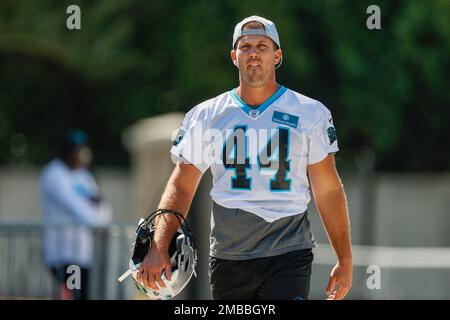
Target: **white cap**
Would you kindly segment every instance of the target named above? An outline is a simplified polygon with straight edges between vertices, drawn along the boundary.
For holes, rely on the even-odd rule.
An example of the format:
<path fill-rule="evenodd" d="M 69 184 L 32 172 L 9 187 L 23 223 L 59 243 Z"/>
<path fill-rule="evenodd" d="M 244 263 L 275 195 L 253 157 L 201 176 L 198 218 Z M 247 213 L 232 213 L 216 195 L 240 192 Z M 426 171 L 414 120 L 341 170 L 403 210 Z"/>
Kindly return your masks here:
<path fill-rule="evenodd" d="M 266 36 L 272 39 L 276 43 L 279 48 L 281 48 L 278 33 L 276 29 L 275 24 L 271 21 L 261 17 L 255 15 L 246 18 L 237 24 L 235 27 L 233 38 L 233 42 L 232 46 L 233 48 L 238 40 L 242 37 L 248 35 L 261 35 Z M 253 21 L 255 21 L 260 23 L 264 26 L 264 30 L 260 29 L 248 29 L 243 31 L 242 29 L 244 25 Z"/>
<path fill-rule="evenodd" d="M 276 29 L 275 24 L 271 21 L 259 16 L 254 15 L 246 18 L 240 22 L 236 25 L 234 30 L 232 46 L 234 50 L 235 45 L 240 38 L 247 35 L 261 35 L 266 36 L 273 40 L 280 49 L 281 47 L 278 34 Z M 259 22 L 264 26 L 264 30 L 260 29 L 250 29 L 242 30 L 243 26 L 248 23 L 254 21 Z M 278 68 L 281 64 L 281 60 L 276 67 Z"/>

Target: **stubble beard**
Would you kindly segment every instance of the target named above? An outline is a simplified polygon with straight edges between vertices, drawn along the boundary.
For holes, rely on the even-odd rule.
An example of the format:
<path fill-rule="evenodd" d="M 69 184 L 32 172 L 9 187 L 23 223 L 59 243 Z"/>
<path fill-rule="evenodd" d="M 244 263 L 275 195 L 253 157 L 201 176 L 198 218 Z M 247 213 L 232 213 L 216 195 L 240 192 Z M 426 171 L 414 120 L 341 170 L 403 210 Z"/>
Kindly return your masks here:
<path fill-rule="evenodd" d="M 250 70 L 249 72 L 246 70 L 242 72 L 242 76 L 246 83 L 251 87 L 255 88 L 264 86 L 268 80 L 270 75 L 270 71 L 255 72 L 255 70 Z"/>

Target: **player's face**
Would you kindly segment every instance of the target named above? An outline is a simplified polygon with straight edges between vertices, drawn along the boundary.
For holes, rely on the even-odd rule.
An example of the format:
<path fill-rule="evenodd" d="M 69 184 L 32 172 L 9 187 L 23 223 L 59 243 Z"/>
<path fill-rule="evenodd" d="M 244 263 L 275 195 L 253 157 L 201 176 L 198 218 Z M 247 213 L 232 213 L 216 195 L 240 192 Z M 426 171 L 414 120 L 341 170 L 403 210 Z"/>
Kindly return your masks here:
<path fill-rule="evenodd" d="M 238 42 L 236 49 L 231 52 L 232 59 L 238 67 L 241 75 L 241 80 L 242 80 L 252 87 L 259 87 L 263 86 L 273 77 L 274 80 L 275 65 L 281 60 L 281 50 L 275 48 L 271 39 L 265 36 L 257 35 L 243 36 Z"/>

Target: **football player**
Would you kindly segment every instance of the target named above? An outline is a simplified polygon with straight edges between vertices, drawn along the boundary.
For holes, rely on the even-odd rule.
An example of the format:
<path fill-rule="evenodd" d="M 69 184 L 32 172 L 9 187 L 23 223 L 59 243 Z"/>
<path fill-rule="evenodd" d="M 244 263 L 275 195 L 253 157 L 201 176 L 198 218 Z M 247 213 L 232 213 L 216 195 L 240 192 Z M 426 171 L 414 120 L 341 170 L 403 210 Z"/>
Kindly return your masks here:
<path fill-rule="evenodd" d="M 160 201 L 159 208 L 174 210 L 186 216 L 203 173 L 210 167 L 213 176 L 210 248 L 210 283 L 213 299 L 308 299 L 313 255 L 312 250 L 316 245 L 310 226 L 307 209 L 311 189 L 329 239 L 337 256 L 337 262 L 332 271 L 325 291 L 327 299 L 343 299 L 352 285 L 352 257 L 348 211 L 343 186 L 336 169 L 334 155 L 338 150 L 338 143 L 331 113 L 322 103 L 285 87 L 276 81 L 276 69 L 281 65 L 283 56 L 277 30 L 273 22 L 258 16 L 251 16 L 238 23 L 234 31 L 231 54 L 231 60 L 239 71 L 239 86 L 194 107 L 185 117 L 171 151 L 178 160 Z M 178 220 L 171 214 L 159 217 L 156 223 L 153 243 L 140 267 L 138 277 L 148 287 L 155 290 L 165 285 L 160 276 L 171 279 L 171 268 L 168 247 L 179 225 Z"/>

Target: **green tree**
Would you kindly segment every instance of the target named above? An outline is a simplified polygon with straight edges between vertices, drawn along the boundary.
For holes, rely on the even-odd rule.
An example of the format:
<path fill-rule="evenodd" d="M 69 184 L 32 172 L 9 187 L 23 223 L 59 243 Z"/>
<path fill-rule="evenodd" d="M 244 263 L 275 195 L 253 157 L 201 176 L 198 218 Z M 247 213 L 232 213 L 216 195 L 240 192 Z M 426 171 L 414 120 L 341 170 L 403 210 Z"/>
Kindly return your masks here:
<path fill-rule="evenodd" d="M 50 159 L 58 140 L 70 128 L 82 128 L 89 132 L 99 164 L 122 165 L 127 163 L 128 156 L 121 143 L 122 131 L 137 120 L 174 110 L 187 111 L 198 103 L 237 85 L 238 74 L 229 57 L 233 27 L 240 19 L 253 14 L 262 15 L 276 22 L 284 54 L 283 66 L 278 70 L 278 80 L 293 89 L 323 102 L 333 113 L 341 150 L 338 156 L 341 167 L 354 168 L 354 158 L 362 148 L 370 148 L 376 153 L 378 170 L 450 170 L 450 150 L 445 148 L 446 124 L 450 118 L 449 68 L 450 38 L 450 4 L 447 0 L 376 1 L 381 9 L 381 30 L 367 30 L 366 25 L 366 9 L 373 1 L 274 1 L 187 1 L 165 0 L 149 1 L 129 0 L 63 1 L 41 0 L 32 2 L 5 0 L 0 3 L 0 163 L 29 162 L 39 164 Z M 82 30 L 72 32 L 66 28 L 66 7 L 71 4 L 80 5 L 82 13 Z"/>

